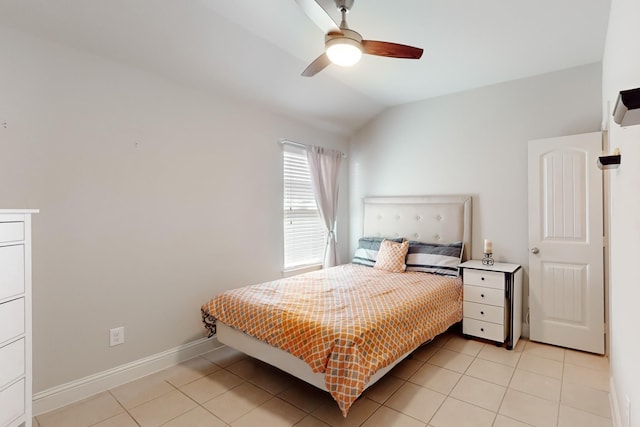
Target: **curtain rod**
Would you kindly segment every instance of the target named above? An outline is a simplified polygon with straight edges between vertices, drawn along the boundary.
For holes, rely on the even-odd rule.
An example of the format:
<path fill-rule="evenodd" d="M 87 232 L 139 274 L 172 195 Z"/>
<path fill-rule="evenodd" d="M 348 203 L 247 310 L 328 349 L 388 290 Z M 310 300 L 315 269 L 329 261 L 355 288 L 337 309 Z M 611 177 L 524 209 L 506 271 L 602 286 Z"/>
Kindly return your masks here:
<path fill-rule="evenodd" d="M 309 146 L 309 145 L 293 141 L 287 139 L 281 138 L 279 141 L 280 144 L 287 144 L 299 147 L 305 149 Z M 340 152 L 342 157 L 343 158 L 347 158 L 347 154 L 344 153 L 338 150 L 335 150 Z"/>

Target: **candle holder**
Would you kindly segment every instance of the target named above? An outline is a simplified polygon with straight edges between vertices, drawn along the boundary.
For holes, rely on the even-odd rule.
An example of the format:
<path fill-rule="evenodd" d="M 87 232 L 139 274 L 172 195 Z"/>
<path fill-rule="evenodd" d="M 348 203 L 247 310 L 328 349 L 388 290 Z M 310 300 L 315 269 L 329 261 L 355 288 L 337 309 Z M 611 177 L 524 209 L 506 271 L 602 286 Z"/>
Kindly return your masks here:
<path fill-rule="evenodd" d="M 492 253 L 484 253 L 483 259 L 482 260 L 482 264 L 485 265 L 494 265 L 494 260 L 492 256 Z"/>

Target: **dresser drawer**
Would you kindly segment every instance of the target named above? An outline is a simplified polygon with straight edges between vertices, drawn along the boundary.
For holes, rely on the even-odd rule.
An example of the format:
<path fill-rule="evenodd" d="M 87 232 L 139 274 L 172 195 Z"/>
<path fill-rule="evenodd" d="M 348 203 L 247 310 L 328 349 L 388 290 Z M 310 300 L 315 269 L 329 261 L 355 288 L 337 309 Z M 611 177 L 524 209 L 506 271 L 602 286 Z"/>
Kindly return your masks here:
<path fill-rule="evenodd" d="M 498 324 L 504 324 L 504 309 L 503 307 L 484 304 L 480 304 L 467 301 L 463 301 L 463 314 L 465 318 L 471 318 Z"/>
<path fill-rule="evenodd" d="M 464 285 L 464 301 L 468 301 L 483 304 L 488 304 L 496 306 L 504 307 L 504 291 L 502 290 L 474 286 Z"/>
<path fill-rule="evenodd" d="M 0 389 L 6 384 L 16 379 L 25 374 L 25 339 L 23 338 L 0 348 Z"/>
<path fill-rule="evenodd" d="M 505 275 L 499 272 L 469 269 L 464 269 L 463 276 L 463 283 L 466 285 L 472 285 L 492 288 L 501 289 L 505 289 Z"/>
<path fill-rule="evenodd" d="M 24 252 L 24 245 L 13 245 L 9 246 L 0 246 L 0 300 L 23 293 L 25 289 Z"/>
<path fill-rule="evenodd" d="M 0 243 L 6 242 L 19 241 L 24 240 L 24 222 L 0 222 Z"/>
<path fill-rule="evenodd" d="M 23 379 L 3 390 L 0 387 L 0 425 L 5 426 L 11 421 L 16 419 L 25 413 L 25 380 Z"/>
<path fill-rule="evenodd" d="M 465 334 L 500 342 L 504 342 L 506 335 L 504 325 L 487 322 L 474 319 L 464 318 L 463 323 L 463 333 Z"/>
<path fill-rule="evenodd" d="M 0 305 L 0 344 L 24 333 L 25 331 L 25 313 L 24 298 L 20 298 L 1 304 Z"/>

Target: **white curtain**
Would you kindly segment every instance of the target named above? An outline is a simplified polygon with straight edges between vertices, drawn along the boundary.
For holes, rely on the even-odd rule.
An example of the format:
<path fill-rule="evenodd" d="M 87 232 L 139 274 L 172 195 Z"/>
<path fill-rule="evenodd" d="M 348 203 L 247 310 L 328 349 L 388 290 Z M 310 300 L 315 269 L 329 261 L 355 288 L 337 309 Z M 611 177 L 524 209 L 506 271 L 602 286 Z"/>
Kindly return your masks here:
<path fill-rule="evenodd" d="M 337 211 L 339 185 L 338 181 L 340 165 L 342 158 L 342 153 L 335 150 L 313 146 L 307 146 L 306 152 L 311 176 L 313 189 L 318 209 L 322 220 L 327 230 L 327 242 L 323 264 L 323 268 L 331 267 L 339 264 L 339 259 L 336 247 L 335 231 Z"/>

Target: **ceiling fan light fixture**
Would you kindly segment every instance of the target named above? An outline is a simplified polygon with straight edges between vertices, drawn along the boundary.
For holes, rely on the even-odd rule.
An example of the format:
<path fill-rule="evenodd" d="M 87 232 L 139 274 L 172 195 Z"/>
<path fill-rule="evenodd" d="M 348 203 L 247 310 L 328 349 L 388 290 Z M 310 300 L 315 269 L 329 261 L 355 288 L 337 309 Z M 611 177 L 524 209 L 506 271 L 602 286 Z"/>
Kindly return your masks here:
<path fill-rule="evenodd" d="M 364 40 L 358 32 L 350 29 L 347 23 L 346 16 L 353 5 L 354 0 L 334 0 L 337 8 L 341 14 L 342 19 L 339 26 L 327 12 L 322 4 L 329 0 L 295 0 L 301 7 L 307 16 L 325 31 L 325 52 L 319 56 L 303 71 L 302 76 L 307 77 L 313 76 L 331 64 L 342 66 L 351 66 L 357 63 L 364 54 L 394 58 L 420 59 L 423 53 L 423 49 L 396 43 L 372 40 Z"/>
<path fill-rule="evenodd" d="M 326 53 L 331 62 L 337 65 L 346 67 L 356 64 L 362 58 L 362 51 L 361 44 L 356 40 L 346 37 L 336 37 L 326 42 Z"/>

